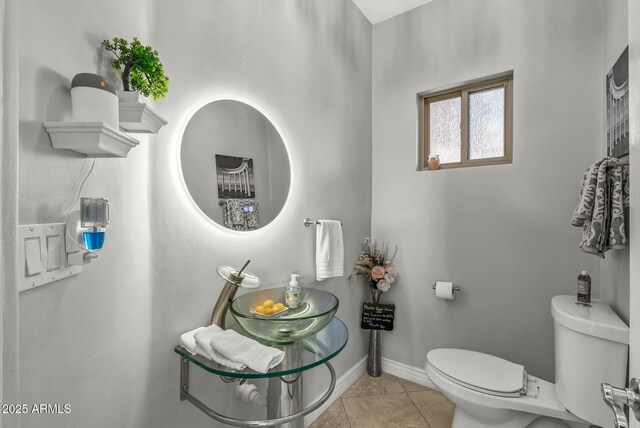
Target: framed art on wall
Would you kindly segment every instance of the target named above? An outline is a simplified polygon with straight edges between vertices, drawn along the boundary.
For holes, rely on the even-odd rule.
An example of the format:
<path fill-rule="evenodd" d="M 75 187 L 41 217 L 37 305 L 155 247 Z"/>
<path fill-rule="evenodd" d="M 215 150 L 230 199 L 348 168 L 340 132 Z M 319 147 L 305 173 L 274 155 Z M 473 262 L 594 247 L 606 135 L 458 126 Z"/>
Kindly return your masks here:
<path fill-rule="evenodd" d="M 628 46 L 620 56 L 606 76 L 606 96 L 607 156 L 620 158 L 629 155 L 629 71 Z"/>
<path fill-rule="evenodd" d="M 249 158 L 215 154 L 216 162 L 217 178 L 218 198 L 223 199 L 255 198 L 255 184 L 253 168 L 253 159 Z"/>

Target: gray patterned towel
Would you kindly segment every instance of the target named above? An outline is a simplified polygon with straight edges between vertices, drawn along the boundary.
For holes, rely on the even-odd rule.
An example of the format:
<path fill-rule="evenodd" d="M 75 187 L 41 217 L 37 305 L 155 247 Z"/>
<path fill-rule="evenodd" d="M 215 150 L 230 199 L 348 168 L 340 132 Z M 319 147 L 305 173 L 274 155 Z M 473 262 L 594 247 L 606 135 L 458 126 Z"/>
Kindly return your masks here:
<path fill-rule="evenodd" d="M 571 224 L 575 226 L 583 226 L 585 222 L 590 221 L 592 216 L 596 191 L 596 187 L 599 167 L 602 161 L 598 161 L 593 165 L 588 168 L 585 172 L 580 185 L 578 202 L 572 218 Z"/>
<path fill-rule="evenodd" d="M 605 250 L 612 249 L 620 249 L 625 248 L 627 242 L 626 238 L 624 216 L 624 208 L 629 206 L 629 182 L 628 178 L 629 170 L 627 167 L 614 167 L 609 169 L 609 191 L 611 207 L 611 219 L 609 229 L 609 238 L 606 243 Z"/>
<path fill-rule="evenodd" d="M 610 249 L 620 249 L 626 247 L 626 237 L 624 217 L 624 207 L 628 205 L 629 199 L 628 168 L 620 166 L 616 167 L 610 165 L 618 159 L 609 157 L 598 162 L 587 169 L 581 182 L 578 203 L 570 224 L 583 227 L 583 235 L 579 246 L 583 251 L 604 257 L 604 253 Z"/>
<path fill-rule="evenodd" d="M 223 218 L 225 227 L 233 230 L 244 231 L 254 230 L 258 228 L 259 224 L 258 207 L 259 204 L 253 199 L 225 199 L 223 207 Z"/>

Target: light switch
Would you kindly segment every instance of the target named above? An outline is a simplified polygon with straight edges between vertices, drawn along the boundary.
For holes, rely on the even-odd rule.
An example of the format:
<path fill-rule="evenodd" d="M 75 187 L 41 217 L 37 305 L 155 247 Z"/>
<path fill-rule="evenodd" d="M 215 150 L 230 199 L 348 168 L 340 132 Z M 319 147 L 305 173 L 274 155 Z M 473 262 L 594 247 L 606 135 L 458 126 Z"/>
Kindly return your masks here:
<path fill-rule="evenodd" d="M 41 244 L 40 237 L 36 237 L 32 238 L 27 238 L 24 243 L 25 247 L 25 276 L 29 277 L 40 274 L 42 271 Z"/>
<path fill-rule="evenodd" d="M 47 223 L 45 224 L 30 224 L 18 226 L 18 252 L 21 257 L 20 266 L 21 273 L 18 277 L 18 288 L 19 292 L 30 290 L 55 281 L 60 281 L 78 274 L 82 271 L 81 266 L 67 266 L 65 262 L 67 257 L 65 237 L 66 233 L 66 223 Z"/>
<path fill-rule="evenodd" d="M 46 237 L 47 243 L 47 260 L 46 264 L 47 272 L 54 271 L 60 269 L 60 264 L 61 246 L 62 240 L 60 235 L 55 235 Z"/>

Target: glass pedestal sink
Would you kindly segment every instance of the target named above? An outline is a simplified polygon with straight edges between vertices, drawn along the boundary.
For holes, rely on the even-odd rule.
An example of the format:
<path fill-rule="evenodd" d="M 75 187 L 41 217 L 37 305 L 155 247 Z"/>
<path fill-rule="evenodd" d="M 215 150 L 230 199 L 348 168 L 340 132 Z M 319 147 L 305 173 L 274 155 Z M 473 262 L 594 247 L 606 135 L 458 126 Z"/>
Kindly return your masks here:
<path fill-rule="evenodd" d="M 303 339 L 287 343 L 276 343 L 258 339 L 260 343 L 282 349 L 286 356 L 280 364 L 263 374 L 247 368 L 239 371 L 221 365 L 200 355 L 193 355 L 181 346 L 176 347 L 175 352 L 181 356 L 181 384 L 180 399 L 189 401 L 210 417 L 229 426 L 256 427 L 278 426 L 289 428 L 304 428 L 304 416 L 317 409 L 328 400 L 335 386 L 336 377 L 335 372 L 329 361 L 343 350 L 348 340 L 348 331 L 343 322 L 337 318 L 332 318 L 323 329 L 307 336 Z M 210 373 L 220 375 L 225 382 L 251 378 L 268 378 L 267 419 L 250 421 L 226 416 L 217 412 L 189 393 L 189 363 L 193 363 Z M 306 407 L 303 402 L 303 372 L 322 364 L 326 365 L 331 375 L 329 388 L 322 397 Z M 237 324 L 230 328 L 246 336 L 251 336 Z"/>
<path fill-rule="evenodd" d="M 290 343 L 314 334 L 321 330 L 328 325 L 338 309 L 339 301 L 334 295 L 328 292 L 311 288 L 301 288 L 301 296 L 299 308 L 290 308 L 282 313 L 266 317 L 256 313 L 255 309 L 268 299 L 277 302 L 285 302 L 285 287 L 277 288 L 256 290 L 245 294 L 233 300 L 230 307 L 231 313 L 240 326 L 252 337 L 278 343 Z"/>

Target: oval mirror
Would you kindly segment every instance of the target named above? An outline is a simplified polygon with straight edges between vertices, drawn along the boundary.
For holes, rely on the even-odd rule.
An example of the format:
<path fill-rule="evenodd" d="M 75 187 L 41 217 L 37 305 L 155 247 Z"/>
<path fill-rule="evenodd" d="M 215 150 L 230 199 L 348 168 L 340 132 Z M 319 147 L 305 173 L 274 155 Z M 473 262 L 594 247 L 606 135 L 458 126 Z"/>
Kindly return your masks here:
<path fill-rule="evenodd" d="M 276 128 L 262 113 L 250 105 L 234 100 L 218 100 L 205 105 L 195 113 L 186 126 L 180 148 L 180 162 L 183 176 L 190 195 L 202 212 L 219 225 L 236 231 L 251 231 L 269 224 L 279 213 L 287 200 L 290 184 L 290 168 L 288 156 L 284 142 Z"/>

